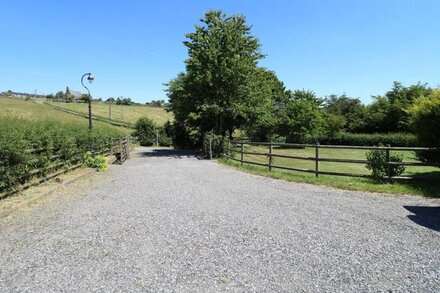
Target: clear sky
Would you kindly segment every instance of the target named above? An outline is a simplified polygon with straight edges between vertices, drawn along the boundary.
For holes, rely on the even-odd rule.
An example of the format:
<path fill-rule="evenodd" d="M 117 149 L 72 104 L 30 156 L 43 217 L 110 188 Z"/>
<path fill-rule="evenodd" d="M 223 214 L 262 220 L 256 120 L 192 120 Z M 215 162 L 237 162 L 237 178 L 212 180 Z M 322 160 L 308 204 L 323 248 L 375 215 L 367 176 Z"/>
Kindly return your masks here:
<path fill-rule="evenodd" d="M 289 89 L 312 89 L 320 96 L 345 93 L 369 103 L 372 95 L 382 94 L 391 87 L 395 79 L 407 85 L 421 81 L 435 87 L 440 84 L 440 0 L 346 0 L 258 1 L 254 0 L 208 1 L 195 0 L 155 1 L 130 0 L 46 1 L 0 0 L 0 9 L 2 17 L 0 28 L 1 45 L 0 54 L 0 91 L 9 90 L 44 93 L 54 93 L 68 86 L 73 90 L 83 91 L 80 82 L 81 74 L 90 71 L 95 75 L 95 81 L 90 87 L 93 96 L 102 98 L 126 96 L 140 102 L 166 98 L 163 85 L 183 70 L 187 52 L 182 43 L 185 39 L 184 34 L 194 30 L 194 26 L 208 9 L 222 9 L 228 14 L 239 13 L 245 15 L 249 24 L 253 25 L 253 34 L 261 40 L 263 53 L 268 55 L 260 64 L 275 72 Z"/>

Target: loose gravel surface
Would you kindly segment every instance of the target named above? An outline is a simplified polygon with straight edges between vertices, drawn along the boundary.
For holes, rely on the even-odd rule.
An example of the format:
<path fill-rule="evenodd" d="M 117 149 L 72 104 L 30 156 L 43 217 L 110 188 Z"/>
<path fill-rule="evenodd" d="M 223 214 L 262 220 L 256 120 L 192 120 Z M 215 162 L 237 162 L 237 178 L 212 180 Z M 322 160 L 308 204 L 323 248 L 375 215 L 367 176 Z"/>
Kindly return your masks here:
<path fill-rule="evenodd" d="M 391 292 L 440 292 L 440 204 L 438 200 L 415 197 L 378 195 L 282 181 L 248 174 L 177 152 L 157 149 L 138 148 L 137 153 L 122 166 L 113 166 L 104 184 L 92 185 L 75 195 L 63 196 L 10 221 L 0 218 L 0 292 L 171 292 Z"/>

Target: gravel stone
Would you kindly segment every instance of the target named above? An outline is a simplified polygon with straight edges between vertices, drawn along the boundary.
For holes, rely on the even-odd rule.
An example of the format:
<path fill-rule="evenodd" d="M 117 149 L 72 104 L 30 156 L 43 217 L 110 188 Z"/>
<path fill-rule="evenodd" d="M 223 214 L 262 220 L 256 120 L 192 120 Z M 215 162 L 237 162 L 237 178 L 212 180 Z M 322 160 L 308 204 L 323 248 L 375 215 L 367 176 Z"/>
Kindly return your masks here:
<path fill-rule="evenodd" d="M 248 174 L 220 165 L 214 161 L 201 160 L 182 152 L 150 148 L 138 148 L 133 157 L 121 166 L 112 166 L 105 184 L 94 186 L 75 195 L 67 196 L 36 209 L 29 215 L 8 222 L 0 220 L 0 292 L 294 292 L 440 292 L 440 200 L 411 196 L 394 196 L 339 190 L 333 188 L 288 182 Z"/>

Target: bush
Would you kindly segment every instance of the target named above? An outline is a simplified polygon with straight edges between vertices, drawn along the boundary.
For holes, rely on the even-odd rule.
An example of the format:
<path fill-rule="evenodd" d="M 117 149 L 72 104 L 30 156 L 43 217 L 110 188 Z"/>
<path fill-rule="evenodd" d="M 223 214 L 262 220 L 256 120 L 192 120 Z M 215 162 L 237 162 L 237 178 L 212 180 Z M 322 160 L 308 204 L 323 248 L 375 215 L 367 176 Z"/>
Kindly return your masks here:
<path fill-rule="evenodd" d="M 433 91 L 429 96 L 417 99 L 408 111 L 410 115 L 410 125 L 417 137 L 425 146 L 440 147 L 440 89 L 438 89 Z M 440 151 L 435 152 L 420 152 L 419 156 L 423 161 L 440 162 Z"/>
<path fill-rule="evenodd" d="M 321 144 L 343 145 L 362 146 L 372 146 L 385 145 L 407 147 L 412 147 L 420 145 L 419 141 L 415 135 L 406 133 L 366 134 L 359 134 L 344 132 L 338 132 L 335 136 L 331 137 L 325 136 L 308 136 L 302 140 L 302 143 L 308 143 L 313 144 L 317 141 Z"/>
<path fill-rule="evenodd" d="M 141 146 L 151 146 L 155 144 L 156 142 L 156 130 L 158 130 L 158 128 L 154 122 L 154 121 L 150 119 L 147 117 L 142 117 L 137 120 L 137 121 L 135 125 L 135 130 L 136 128 L 135 134 L 138 138 L 138 140 Z"/>
<path fill-rule="evenodd" d="M 380 181 L 384 181 L 390 177 L 400 176 L 405 170 L 405 166 L 395 165 L 387 165 L 386 150 L 372 150 L 366 154 L 367 159 L 369 162 L 366 167 L 372 171 L 372 175 L 375 180 Z M 390 162 L 402 162 L 403 158 L 403 155 L 390 154 Z"/>
<path fill-rule="evenodd" d="M 79 124 L 76 122 L 61 122 L 52 120 L 36 121 L 29 120 L 13 117 L 0 117 L 0 192 L 3 192 L 14 187 L 15 185 L 27 183 L 31 178 L 25 176 L 29 171 L 46 167 L 53 162 L 49 159 L 56 154 L 61 156 L 57 158 L 57 162 L 71 163 L 74 159 L 81 160 L 85 152 L 92 150 L 98 150 L 103 144 L 108 143 L 110 139 L 122 136 L 121 131 L 113 127 L 100 125 L 94 127 L 92 134 L 89 131 L 86 124 Z M 42 151 L 29 153 L 29 149 L 42 149 Z"/>
<path fill-rule="evenodd" d="M 103 156 L 97 155 L 94 156 L 90 151 L 86 152 L 83 158 L 84 165 L 88 167 L 94 168 L 98 171 L 104 171 L 108 170 L 109 165 L 108 164 L 108 160 L 107 158 Z"/>

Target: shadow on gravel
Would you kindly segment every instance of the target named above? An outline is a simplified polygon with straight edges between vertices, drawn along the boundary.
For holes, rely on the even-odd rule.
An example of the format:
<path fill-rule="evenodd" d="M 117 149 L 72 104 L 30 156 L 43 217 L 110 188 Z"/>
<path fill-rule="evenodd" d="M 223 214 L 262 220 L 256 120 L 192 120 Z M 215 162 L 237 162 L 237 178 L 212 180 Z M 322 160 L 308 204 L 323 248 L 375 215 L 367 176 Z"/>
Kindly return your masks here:
<path fill-rule="evenodd" d="M 139 152 L 138 154 L 139 156 L 150 157 L 165 157 L 178 158 L 176 159 L 195 157 L 197 153 L 193 151 L 180 150 L 168 149 L 151 149 L 151 150 L 144 152 Z"/>
<path fill-rule="evenodd" d="M 415 215 L 408 215 L 409 219 L 418 224 L 427 228 L 440 232 L 440 207 L 415 206 L 404 206 L 405 209 L 414 214 Z"/>

